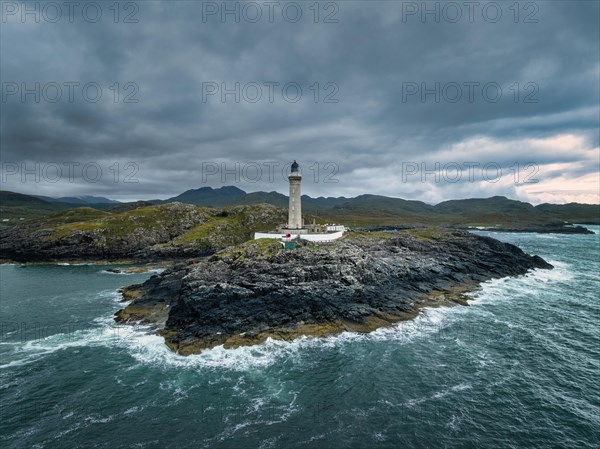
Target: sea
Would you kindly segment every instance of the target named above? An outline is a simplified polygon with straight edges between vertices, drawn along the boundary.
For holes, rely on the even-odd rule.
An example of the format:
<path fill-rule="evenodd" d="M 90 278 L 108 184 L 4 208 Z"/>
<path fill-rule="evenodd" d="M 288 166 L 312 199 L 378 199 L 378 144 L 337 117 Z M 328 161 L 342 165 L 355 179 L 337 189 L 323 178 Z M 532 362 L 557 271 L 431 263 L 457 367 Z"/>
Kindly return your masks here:
<path fill-rule="evenodd" d="M 536 270 L 520 277 L 491 280 L 470 295 L 470 305 L 424 309 L 416 319 L 367 334 L 346 333 L 330 338 L 301 338 L 293 342 L 269 341 L 257 346 L 233 349 L 215 348 L 187 358 L 173 353 L 143 326 L 116 325 L 112 316 L 121 306 L 118 288 L 143 281 L 154 273 L 116 274 L 99 265 L 0 265 L 1 330 L 0 335 L 0 448 L 138 449 L 258 448 L 598 448 L 600 440 L 600 226 L 587 226 L 594 235 L 520 234 L 477 232 L 517 245 L 529 254 L 538 254 L 555 266 L 554 270 Z"/>

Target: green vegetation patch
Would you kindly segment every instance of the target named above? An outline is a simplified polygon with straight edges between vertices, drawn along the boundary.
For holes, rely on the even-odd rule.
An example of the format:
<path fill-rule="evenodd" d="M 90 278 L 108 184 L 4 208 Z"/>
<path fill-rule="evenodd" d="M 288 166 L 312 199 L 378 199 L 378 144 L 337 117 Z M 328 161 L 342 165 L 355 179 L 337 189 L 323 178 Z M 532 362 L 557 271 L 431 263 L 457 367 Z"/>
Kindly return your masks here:
<path fill-rule="evenodd" d="M 164 206 L 148 206 L 116 214 L 109 213 L 88 208 L 82 208 L 74 209 L 58 214 L 46 221 L 45 225 L 52 225 L 58 223 L 53 234 L 47 238 L 54 239 L 59 239 L 77 232 L 99 231 L 109 239 L 114 240 L 126 238 L 136 231 L 146 233 L 163 232 L 168 235 L 177 235 L 194 225 L 199 220 L 205 219 L 208 215 L 204 208 L 187 206 L 180 208 Z"/>
<path fill-rule="evenodd" d="M 228 208 L 205 223 L 198 225 L 170 242 L 169 245 L 193 245 L 200 248 L 219 247 L 225 247 L 241 243 L 253 238 L 254 231 L 267 230 L 278 225 L 283 218 L 282 211 L 271 206 L 246 206 L 240 207 Z"/>
<path fill-rule="evenodd" d="M 217 256 L 225 260 L 232 260 L 237 262 L 241 262 L 247 259 L 257 260 L 258 259 L 267 259 L 279 253 L 283 250 L 283 246 L 277 239 L 259 239 L 245 242 L 236 246 L 227 248 L 218 253 Z"/>
<path fill-rule="evenodd" d="M 397 232 L 411 235 L 412 236 L 419 240 L 447 240 L 453 237 L 451 230 L 445 228 L 433 227 L 428 227 L 426 228 L 417 228 L 405 230 L 401 230 Z"/>

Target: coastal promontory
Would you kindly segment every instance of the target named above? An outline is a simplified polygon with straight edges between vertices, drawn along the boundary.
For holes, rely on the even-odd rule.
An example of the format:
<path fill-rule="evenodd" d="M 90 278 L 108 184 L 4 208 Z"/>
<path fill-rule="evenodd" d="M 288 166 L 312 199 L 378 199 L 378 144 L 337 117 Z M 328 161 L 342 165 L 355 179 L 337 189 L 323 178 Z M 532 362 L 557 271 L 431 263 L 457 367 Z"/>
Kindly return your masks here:
<path fill-rule="evenodd" d="M 387 232 L 354 232 L 335 242 L 318 246 L 309 244 L 290 250 L 284 249 L 280 242 L 272 240 L 256 240 L 229 247 L 209 257 L 180 263 L 143 283 L 123 289 L 123 298 L 130 303 L 115 314 L 118 322 L 151 324 L 154 331 L 163 336 L 167 346 L 185 356 L 219 345 L 230 347 L 259 343 L 270 337 L 291 340 L 302 335 L 321 336 L 347 331 L 367 332 L 417 315 L 421 307 L 454 304 L 467 304 L 463 293 L 476 289 L 481 282 L 495 278 L 523 275 L 534 268 L 551 269 L 551 265 L 539 257 L 526 254 L 516 246 L 463 231 L 437 228 L 422 228 Z"/>

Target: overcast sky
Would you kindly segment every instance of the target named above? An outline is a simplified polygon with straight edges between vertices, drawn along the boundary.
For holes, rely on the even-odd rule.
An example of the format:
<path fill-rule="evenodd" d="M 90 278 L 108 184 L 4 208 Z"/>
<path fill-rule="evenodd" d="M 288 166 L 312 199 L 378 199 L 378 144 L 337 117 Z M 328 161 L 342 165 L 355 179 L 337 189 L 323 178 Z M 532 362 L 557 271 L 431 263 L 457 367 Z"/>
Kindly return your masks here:
<path fill-rule="evenodd" d="M 302 165 L 304 193 L 314 196 L 355 196 L 367 192 L 435 203 L 447 199 L 501 195 L 532 202 L 599 202 L 599 103 L 600 69 L 599 2 L 591 1 L 512 2 L 399 2 L 353 1 L 311 2 L 121 2 L 117 10 L 112 2 L 80 3 L 71 10 L 62 2 L 2 2 L 0 76 L 2 83 L 1 124 L 2 189 L 41 195 L 99 195 L 120 200 L 166 198 L 196 187 L 234 185 L 247 191 L 276 190 L 286 194 L 285 166 L 295 159 Z"/>

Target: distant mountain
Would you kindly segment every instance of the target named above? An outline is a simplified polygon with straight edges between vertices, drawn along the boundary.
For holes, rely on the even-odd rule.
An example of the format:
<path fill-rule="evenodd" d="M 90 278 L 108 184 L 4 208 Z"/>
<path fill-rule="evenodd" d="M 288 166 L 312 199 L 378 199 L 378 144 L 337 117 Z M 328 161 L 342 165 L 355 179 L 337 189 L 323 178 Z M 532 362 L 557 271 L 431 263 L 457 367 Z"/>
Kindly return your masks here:
<path fill-rule="evenodd" d="M 105 210 L 111 213 L 117 213 L 124 212 L 132 210 L 143 207 L 153 206 L 155 205 L 162 204 L 162 201 L 158 200 L 143 201 L 138 201 L 126 203 L 120 203 L 109 208 L 108 209 L 102 208 L 102 210 Z"/>
<path fill-rule="evenodd" d="M 544 203 L 534 207 L 538 210 L 542 212 L 547 216 L 551 216 L 557 219 L 583 224 L 600 224 L 600 207 L 597 205 L 574 203 L 562 204 L 554 204 Z"/>
<path fill-rule="evenodd" d="M 0 191 L 0 227 L 12 226 L 20 221 L 35 218 L 39 218 L 54 212 L 57 212 L 66 208 L 64 205 L 49 202 L 32 196 L 9 191 Z"/>
<path fill-rule="evenodd" d="M 470 214 L 474 212 L 479 213 L 509 214 L 514 213 L 536 213 L 535 207 L 528 203 L 509 199 L 503 196 L 495 196 L 488 198 L 476 198 L 444 201 L 434 206 L 433 210 L 440 213 L 449 213 L 454 215 L 459 214 Z"/>
<path fill-rule="evenodd" d="M 399 198 L 390 197 L 375 195 L 365 194 L 353 198 L 345 199 L 345 201 L 339 203 L 334 206 L 336 210 L 342 210 L 351 211 L 355 210 L 370 211 L 380 211 L 400 213 L 417 214 L 432 213 L 433 207 L 423 202 L 419 201 L 406 200 Z"/>
<path fill-rule="evenodd" d="M 247 193 L 240 189 L 232 186 L 227 186 L 216 189 L 205 187 L 186 191 L 182 194 L 164 201 L 165 203 L 180 202 L 191 204 L 217 207 L 266 203 L 287 209 L 288 203 L 288 196 L 275 191 L 269 192 L 262 191 Z M 334 209 L 341 210 L 384 210 L 392 212 L 427 212 L 433 207 L 419 201 L 411 201 L 395 198 L 373 195 L 362 195 L 354 198 L 338 197 L 322 197 L 314 198 L 302 194 L 302 207 L 304 212 L 311 213 Z"/>
<path fill-rule="evenodd" d="M 509 199 L 503 196 L 495 196 L 488 198 L 475 198 L 445 201 L 431 207 L 432 214 L 444 223 L 451 224 L 478 225 L 492 226 L 501 225 L 505 227 L 521 227 L 529 222 L 541 223 L 553 220 L 538 211 L 530 203 Z"/>
<path fill-rule="evenodd" d="M 495 220 L 505 223 L 512 221 L 520 221 L 525 220 L 542 222 L 547 221 L 567 221 L 572 223 L 591 224 L 600 224 L 600 205 L 573 203 L 562 205 L 544 203 L 537 206 L 524 202 L 509 199 L 503 196 L 496 196 L 489 198 L 480 198 L 445 201 L 434 206 L 433 210 L 444 215 L 477 220 L 484 219 L 488 221 Z"/>
<path fill-rule="evenodd" d="M 256 204 L 265 203 L 277 206 L 277 207 L 286 208 L 288 207 L 288 197 L 280 193 L 274 191 L 270 192 L 256 192 L 248 193 L 242 200 L 242 204 Z"/>
<path fill-rule="evenodd" d="M 35 195 L 29 195 L 8 191 L 0 191 L 0 227 L 10 227 L 22 221 L 41 217 L 68 209 L 84 207 L 90 207 L 100 210 L 109 210 L 124 203 L 102 197 L 90 196 L 66 197 L 57 198 Z"/>
<path fill-rule="evenodd" d="M 352 198 L 340 197 L 321 197 L 313 198 L 303 194 L 302 199 L 302 204 L 305 209 L 317 211 L 337 206 L 346 202 Z M 287 203 L 288 198 L 287 196 L 284 197 Z"/>
<path fill-rule="evenodd" d="M 7 207 L 28 207 L 33 206 L 48 207 L 52 207 L 51 203 L 39 197 L 27 195 L 9 191 L 0 191 L 0 206 Z"/>
<path fill-rule="evenodd" d="M 89 205 L 100 204 L 119 204 L 121 202 L 103 197 L 86 195 L 70 197 L 61 197 L 57 198 L 45 196 L 35 195 L 34 197 L 50 202 L 66 203 L 71 204 Z"/>
<path fill-rule="evenodd" d="M 180 202 L 189 204 L 205 206 L 212 206 L 216 207 L 234 204 L 241 204 L 242 199 L 247 195 L 245 191 L 233 186 L 226 186 L 216 189 L 209 187 L 201 187 L 203 188 L 189 190 L 175 197 L 170 198 L 164 201 L 164 203 Z"/>
<path fill-rule="evenodd" d="M 556 205 L 546 204 L 535 207 L 529 203 L 511 199 L 501 196 L 444 201 L 436 205 L 432 205 L 419 201 L 376 195 L 364 194 L 353 198 L 339 197 L 323 197 L 313 198 L 306 195 L 302 196 L 303 214 L 320 216 L 324 220 L 358 224 L 395 223 L 422 223 L 487 225 L 504 224 L 503 225 L 536 222 L 565 221 L 583 223 L 600 224 L 600 206 L 583 204 Z M 175 201 L 192 204 L 219 207 L 265 203 L 284 208 L 288 206 L 288 197 L 278 192 L 257 192 L 247 193 L 237 187 L 227 186 L 216 189 L 206 187 L 187 191 L 180 195 L 163 201 L 167 203 Z"/>
<path fill-rule="evenodd" d="M 419 201 L 376 195 L 365 194 L 353 198 L 339 197 L 322 197 L 314 198 L 302 195 L 303 212 L 307 220 L 319 219 L 323 222 L 340 222 L 354 227 L 405 224 L 426 224 L 492 226 L 522 226 L 529 223 L 551 223 L 564 222 L 588 224 L 600 224 L 600 205 L 594 205 L 573 203 L 563 205 L 543 204 L 537 206 L 500 196 L 444 201 L 435 206 Z M 113 213 L 121 212 L 151 205 L 178 202 L 201 206 L 222 207 L 245 205 L 270 204 L 286 210 L 289 197 L 277 192 L 256 192 L 248 193 L 234 186 L 225 186 L 220 188 L 203 187 L 189 190 L 169 199 L 121 203 L 101 197 L 90 196 L 53 198 L 25 195 L 12 192 L 1 192 L 0 198 L 2 217 L 11 218 L 4 226 L 13 225 L 17 220 L 40 216 L 59 210 L 84 206 Z"/>
<path fill-rule="evenodd" d="M 288 204 L 288 197 L 280 193 L 274 191 L 270 192 L 258 192 L 248 193 L 234 186 L 225 186 L 220 188 L 214 189 L 210 187 L 205 187 L 189 190 L 177 196 L 163 201 L 164 203 L 179 202 L 197 205 L 217 207 L 221 207 L 235 205 L 269 204 L 279 207 L 286 208 Z"/>

